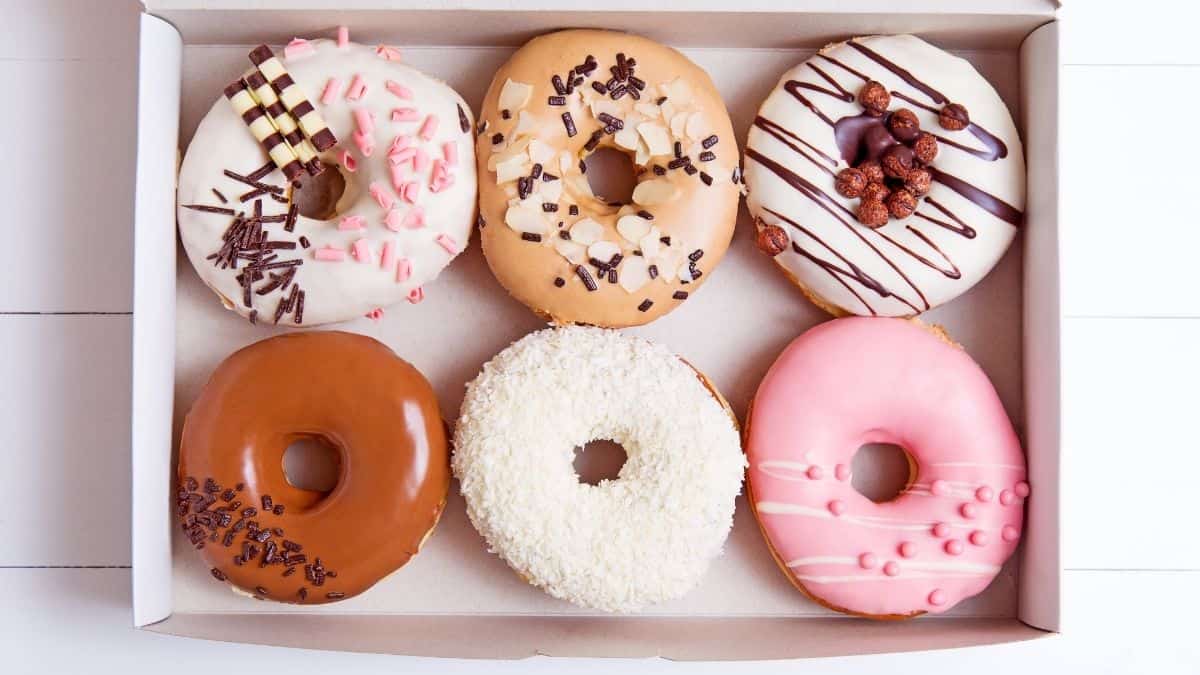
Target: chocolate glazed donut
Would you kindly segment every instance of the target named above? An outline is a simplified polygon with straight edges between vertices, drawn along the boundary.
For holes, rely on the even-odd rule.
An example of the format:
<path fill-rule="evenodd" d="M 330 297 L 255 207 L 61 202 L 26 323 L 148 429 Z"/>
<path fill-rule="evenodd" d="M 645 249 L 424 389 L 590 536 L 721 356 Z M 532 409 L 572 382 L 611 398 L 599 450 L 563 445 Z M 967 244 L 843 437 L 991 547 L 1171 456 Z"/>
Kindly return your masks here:
<path fill-rule="evenodd" d="M 365 336 L 340 332 L 313 332 L 279 336 L 258 342 L 233 354 L 220 364 L 187 415 L 180 443 L 178 509 L 186 535 L 211 567 L 211 575 L 257 597 L 293 603 L 325 603 L 357 595 L 409 561 L 431 533 L 445 505 L 449 479 L 449 458 L 445 430 L 434 392 L 421 373 L 382 344 Z M 285 477 L 282 459 L 290 443 L 310 437 L 336 448 L 341 465 L 337 485 L 327 494 L 294 487 Z"/>

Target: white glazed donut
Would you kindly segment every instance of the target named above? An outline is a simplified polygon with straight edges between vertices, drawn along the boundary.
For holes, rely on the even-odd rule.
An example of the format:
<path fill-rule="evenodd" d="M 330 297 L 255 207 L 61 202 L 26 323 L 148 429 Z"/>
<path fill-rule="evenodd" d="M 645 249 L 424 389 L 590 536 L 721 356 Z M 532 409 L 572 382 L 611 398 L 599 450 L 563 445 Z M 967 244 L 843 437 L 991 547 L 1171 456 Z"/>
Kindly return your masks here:
<path fill-rule="evenodd" d="M 299 173 L 297 191 L 277 167 L 226 96 L 217 101 L 199 125 L 181 167 L 178 190 L 178 221 L 184 248 L 202 280 L 220 296 L 225 306 L 254 321 L 292 325 L 317 325 L 376 313 L 403 298 L 415 303 L 424 297 L 423 289 L 468 243 L 477 206 L 471 111 L 461 97 L 445 84 L 397 61 L 399 52 L 389 47 L 369 47 L 340 40 L 295 40 L 276 57 L 294 84 L 324 121 L 338 142 L 317 155 L 326 172 L 340 172 L 346 187 L 332 208 L 308 218 L 301 204 L 319 190 L 320 178 Z M 254 68 L 254 50 L 244 79 L 255 92 L 252 77 L 267 76 L 266 97 L 281 89 L 269 68 Z M 268 193 L 228 173 L 255 176 L 258 168 Z M 261 224 L 264 244 L 255 244 L 254 232 Z M 252 220 L 259 204 L 264 217 L 260 224 Z M 266 263 L 255 259 L 261 249 L 263 257 L 277 256 Z M 232 228 L 244 236 L 226 237 Z"/>
<path fill-rule="evenodd" d="M 1007 249 L 1024 219 L 1025 169 L 1021 142 L 1007 107 L 989 83 L 967 62 L 910 35 L 864 37 L 828 46 L 806 62 L 786 72 L 762 106 L 748 136 L 744 176 L 748 191 L 747 205 L 759 228 L 759 245 L 815 303 L 835 314 L 912 316 L 962 295 L 989 272 Z M 862 224 L 861 202 L 835 189 L 835 176 L 888 148 L 908 152 L 912 139 L 900 144 L 889 132 L 890 115 L 902 107 L 913 111 L 922 131 L 933 135 L 936 154 L 927 166 L 915 166 L 925 177 L 927 194 L 892 177 L 887 187 L 916 194 L 914 214 L 900 217 L 878 204 L 884 223 Z M 887 114 L 871 117 L 856 97 L 869 79 L 882 84 L 891 97 Z M 956 130 L 942 127 L 938 114 L 947 103 L 961 104 L 969 114 L 970 126 Z"/>
<path fill-rule="evenodd" d="M 728 535 L 745 465 L 734 417 L 713 387 L 696 371 L 664 347 L 613 331 L 587 327 L 566 327 L 531 333 L 494 357 L 469 386 L 457 425 L 452 463 L 472 521 L 494 551 L 525 579 L 556 597 L 585 607 L 625 613 L 682 595 L 697 584 Z M 572 465 L 575 448 L 595 439 L 611 439 L 623 446 L 628 457 L 617 478 L 593 486 L 581 483 Z"/>

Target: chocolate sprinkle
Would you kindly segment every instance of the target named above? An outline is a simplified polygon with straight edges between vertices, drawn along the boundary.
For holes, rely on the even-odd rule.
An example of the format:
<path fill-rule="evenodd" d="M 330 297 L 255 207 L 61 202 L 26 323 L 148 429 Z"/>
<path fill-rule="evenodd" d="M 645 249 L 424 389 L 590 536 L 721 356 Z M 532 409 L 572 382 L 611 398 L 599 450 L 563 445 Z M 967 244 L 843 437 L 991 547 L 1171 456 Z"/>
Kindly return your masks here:
<path fill-rule="evenodd" d="M 706 186 L 711 186 L 713 181 L 712 177 L 708 174 L 704 172 L 700 172 L 700 180 L 705 183 Z"/>
<path fill-rule="evenodd" d="M 653 214 L 648 211 L 643 209 L 638 211 L 636 215 L 643 219 L 648 220 L 653 220 L 654 218 Z"/>
<path fill-rule="evenodd" d="M 682 146 L 681 142 L 675 140 L 673 147 L 673 152 L 675 157 L 680 159 L 683 155 L 682 150 Z"/>
<path fill-rule="evenodd" d="M 306 588 L 301 587 L 297 594 L 301 600 L 305 600 L 308 596 L 308 592 Z"/>
<path fill-rule="evenodd" d="M 245 177 L 253 181 L 257 181 L 263 178 L 272 172 L 275 168 L 274 161 L 269 161 Z"/>
<path fill-rule="evenodd" d="M 557 73 L 551 77 L 551 82 L 557 94 L 561 96 L 566 95 L 567 90 L 562 78 Z"/>
<path fill-rule="evenodd" d="M 330 592 L 326 594 L 326 599 L 340 599 L 345 597 L 345 593 L 341 592 Z"/>
<path fill-rule="evenodd" d="M 664 237 L 660 237 L 660 242 L 667 246 L 671 246 L 671 237 L 669 236 L 662 236 Z"/>
<path fill-rule="evenodd" d="M 491 141 L 493 145 L 497 145 L 501 144 L 504 140 L 503 134 L 498 132 L 491 137 Z"/>
<path fill-rule="evenodd" d="M 511 113 L 508 109 L 505 109 L 501 110 L 501 118 L 505 120 L 507 120 L 511 119 Z"/>
<path fill-rule="evenodd" d="M 653 301 L 649 299 L 645 299 L 643 302 L 638 305 L 637 309 L 641 312 L 645 312 L 653 305 Z"/>
<path fill-rule="evenodd" d="M 543 172 L 542 177 L 543 182 L 551 182 L 559 179 L 557 176 L 548 172 Z"/>
<path fill-rule="evenodd" d="M 703 162 L 707 162 L 715 160 L 715 153 L 708 151 L 704 151 L 698 155 L 699 161 Z"/>
<path fill-rule="evenodd" d="M 543 169 L 542 164 L 538 163 L 534 163 L 532 166 L 530 176 L 533 179 L 537 179 L 542 175 Z"/>
<path fill-rule="evenodd" d="M 590 152 L 597 147 L 604 133 L 602 130 L 596 130 L 591 135 L 589 139 L 584 145 L 584 149 Z"/>
<path fill-rule="evenodd" d="M 483 229 L 486 225 L 486 221 L 481 213 L 477 214 L 477 219 L 476 224 L 479 229 Z"/>
<path fill-rule="evenodd" d="M 187 204 L 182 207 L 184 208 L 204 212 L 214 213 L 224 215 L 235 216 L 235 211 L 230 208 L 198 204 Z"/>
<path fill-rule="evenodd" d="M 663 167 L 661 165 L 655 164 L 652 168 L 654 174 L 658 176 L 662 176 L 666 174 L 667 170 Z"/>
<path fill-rule="evenodd" d="M 302 289 L 298 294 L 294 312 L 294 324 L 302 324 L 303 318 L 303 313 L 305 297 L 305 293 Z M 293 288 L 299 288 L 297 286 Z"/>
<path fill-rule="evenodd" d="M 563 106 L 566 104 L 566 100 L 565 96 L 549 96 L 547 100 L 549 106 Z"/>
<path fill-rule="evenodd" d="M 542 208 L 544 212 L 557 212 L 559 208 L 558 203 L 546 202 L 542 204 Z"/>
<path fill-rule="evenodd" d="M 228 203 L 227 199 L 220 191 L 215 188 L 211 188 L 212 192 L 218 199 L 222 204 Z"/>
<path fill-rule="evenodd" d="M 700 171 L 696 167 L 689 163 L 687 163 L 683 168 L 684 170 L 689 176 L 694 175 Z"/>
<path fill-rule="evenodd" d="M 226 581 L 227 578 L 226 575 L 217 568 L 213 567 L 211 570 L 211 575 L 219 581 Z"/>
<path fill-rule="evenodd" d="M 592 88 L 602 95 L 607 95 L 608 91 L 604 85 L 598 81 L 594 80 L 591 84 Z"/>
<path fill-rule="evenodd" d="M 658 277 L 659 272 L 657 266 L 652 264 L 648 266 L 647 271 L 650 279 L 654 279 Z"/>
<path fill-rule="evenodd" d="M 622 130 L 624 127 L 624 122 L 621 120 L 605 112 L 601 112 L 597 117 L 601 121 L 617 130 Z"/>
<path fill-rule="evenodd" d="M 570 112 L 564 112 L 561 117 L 567 132 L 568 137 L 574 137 L 577 133 L 576 127 Z"/>
<path fill-rule="evenodd" d="M 568 230 L 562 229 L 564 230 L 559 230 L 559 238 L 570 241 L 572 239 Z"/>
<path fill-rule="evenodd" d="M 555 286 L 560 288 L 564 286 L 566 282 L 562 277 L 556 277 L 553 282 Z"/>
<path fill-rule="evenodd" d="M 261 586 L 256 586 L 255 590 L 257 594 L 264 596 L 268 595 L 268 591 L 265 587 Z"/>
<path fill-rule="evenodd" d="M 571 204 L 573 205 L 569 205 L 568 211 L 569 215 L 574 216 L 579 214 L 579 209 L 577 205 Z"/>
<path fill-rule="evenodd" d="M 464 133 L 469 133 L 470 129 L 470 123 L 466 114 L 461 105 L 457 105 L 457 109 L 460 126 L 460 130 Z"/>
<path fill-rule="evenodd" d="M 588 271 L 584 265 L 577 265 L 575 271 L 584 284 L 588 291 L 596 291 L 598 288 L 596 281 Z"/>
<path fill-rule="evenodd" d="M 718 136 L 714 134 L 702 140 L 701 144 L 704 149 L 708 149 L 716 145 L 719 141 Z"/>
<path fill-rule="evenodd" d="M 521 232 L 521 239 L 525 241 L 534 242 L 542 242 L 542 235 L 536 233 L 526 232 Z"/>
<path fill-rule="evenodd" d="M 679 300 L 683 300 L 687 298 L 689 294 L 685 291 L 680 290 L 676 291 L 672 294 L 673 299 Z"/>
<path fill-rule="evenodd" d="M 608 273 L 608 281 L 613 284 L 616 284 L 618 281 L 618 273 L 616 269 L 609 268 Z"/>
<path fill-rule="evenodd" d="M 310 247 L 310 243 L 306 236 L 302 236 L 299 238 L 299 242 L 302 248 L 306 249 Z"/>
<path fill-rule="evenodd" d="M 705 252 L 701 249 L 697 249 L 691 253 L 687 257 L 691 262 L 695 262 L 702 258 Z"/>

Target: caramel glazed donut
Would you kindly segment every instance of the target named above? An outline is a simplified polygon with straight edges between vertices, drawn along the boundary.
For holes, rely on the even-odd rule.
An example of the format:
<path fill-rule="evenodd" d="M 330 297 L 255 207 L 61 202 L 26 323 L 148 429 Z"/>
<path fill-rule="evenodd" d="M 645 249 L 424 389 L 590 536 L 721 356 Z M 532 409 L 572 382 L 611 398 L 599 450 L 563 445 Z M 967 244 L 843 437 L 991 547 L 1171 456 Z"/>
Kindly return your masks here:
<path fill-rule="evenodd" d="M 177 507 L 184 534 L 211 568 L 211 576 L 257 598 L 304 604 L 326 603 L 357 595 L 408 562 L 430 535 L 444 507 L 449 484 L 449 461 L 445 430 L 433 390 L 422 374 L 382 344 L 368 337 L 341 332 L 293 333 L 260 341 L 233 354 L 220 364 L 185 418 L 179 453 Z M 282 458 L 289 445 L 302 438 L 315 438 L 338 450 L 341 476 L 328 495 L 292 486 L 284 475 Z"/>
<path fill-rule="evenodd" d="M 967 62 L 910 35 L 861 37 L 826 47 L 804 63 L 786 72 L 761 108 L 748 134 L 745 167 L 747 206 L 758 227 L 758 245 L 815 304 L 836 315 L 913 316 L 953 299 L 982 279 L 1004 254 L 1024 221 L 1025 169 L 1021 142 L 1008 109 L 991 85 Z"/>
<path fill-rule="evenodd" d="M 738 151 L 724 104 L 707 74 L 679 52 L 639 36 L 599 30 L 569 30 L 538 37 L 526 44 L 497 72 L 483 102 L 477 147 L 480 181 L 481 241 L 490 268 L 509 294 L 554 323 L 583 323 L 611 327 L 642 325 L 670 311 L 688 297 L 723 257 L 732 235 L 739 196 Z M 630 155 L 638 178 L 630 204 L 609 203 L 591 191 L 583 159 L 607 147 Z"/>
<path fill-rule="evenodd" d="M 229 85 L 198 126 L 181 167 L 178 188 L 178 224 L 183 245 L 197 273 L 229 309 L 255 322 L 310 326 L 370 315 L 377 318 L 382 308 L 402 300 L 421 302 L 425 286 L 466 247 L 475 219 L 476 181 L 469 108 L 448 85 L 399 62 L 399 51 L 388 46 L 370 47 L 349 42 L 342 28 L 337 41 L 293 39 L 277 57 L 265 44 L 250 52 L 250 70 Z"/>

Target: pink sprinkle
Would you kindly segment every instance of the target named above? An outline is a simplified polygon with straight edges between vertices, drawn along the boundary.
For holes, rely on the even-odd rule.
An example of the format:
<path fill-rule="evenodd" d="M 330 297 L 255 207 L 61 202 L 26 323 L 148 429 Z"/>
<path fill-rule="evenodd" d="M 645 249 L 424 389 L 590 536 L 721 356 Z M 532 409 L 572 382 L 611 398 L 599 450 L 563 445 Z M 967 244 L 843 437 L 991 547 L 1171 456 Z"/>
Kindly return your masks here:
<path fill-rule="evenodd" d="M 404 183 L 402 195 L 405 201 L 411 204 L 418 203 L 420 186 L 415 182 L 409 182 L 405 184 Z"/>
<path fill-rule="evenodd" d="M 947 600 L 945 592 L 940 589 L 935 589 L 928 595 L 928 602 L 934 606 L 940 606 L 945 604 Z"/>
<path fill-rule="evenodd" d="M 410 89 L 392 80 L 387 80 L 385 83 L 385 88 L 391 93 L 402 99 L 412 99 L 413 93 Z"/>
<path fill-rule="evenodd" d="M 877 557 L 873 554 L 869 552 L 861 554 L 858 558 L 858 562 L 861 568 L 866 569 L 873 569 L 878 563 Z"/>
<path fill-rule="evenodd" d="M 364 157 L 369 157 L 373 154 L 374 148 L 374 142 L 372 137 L 356 131 L 352 133 L 352 137 L 356 145 Z"/>
<path fill-rule="evenodd" d="M 341 85 L 340 79 L 333 77 L 328 79 L 320 99 L 320 103 L 327 105 L 332 103 L 336 100 L 336 96 Z"/>
<path fill-rule="evenodd" d="M 947 540 L 944 546 L 944 549 L 947 554 L 956 556 L 961 554 L 964 549 L 962 542 L 956 539 Z"/>
<path fill-rule="evenodd" d="M 357 160 L 350 154 L 348 150 L 342 149 L 340 157 L 341 165 L 345 168 L 347 172 L 354 173 L 357 169 Z"/>
<path fill-rule="evenodd" d="M 415 157 L 417 153 L 417 149 L 412 147 L 405 147 L 388 153 L 388 160 L 391 165 L 398 165 Z"/>
<path fill-rule="evenodd" d="M 883 567 L 883 573 L 888 576 L 897 576 L 900 572 L 900 568 L 897 562 L 893 561 L 888 561 Z"/>
<path fill-rule="evenodd" d="M 820 480 L 823 476 L 823 472 L 820 466 L 815 465 L 811 465 L 806 472 L 806 476 L 811 480 Z"/>
<path fill-rule="evenodd" d="M 315 48 L 306 40 L 301 38 L 294 38 L 284 47 L 284 55 L 286 60 L 294 60 L 311 54 L 315 52 Z"/>
<path fill-rule="evenodd" d="M 338 26 L 337 31 L 337 46 L 340 48 L 345 48 L 349 42 L 349 31 L 348 27 L 343 25 L 344 26 Z"/>
<path fill-rule="evenodd" d="M 938 538 L 944 538 L 949 534 L 950 528 L 946 523 L 939 522 L 934 524 L 932 528 L 932 535 Z"/>
<path fill-rule="evenodd" d="M 376 308 L 365 314 L 365 317 L 371 320 L 376 321 L 381 320 L 384 314 L 384 310 L 381 308 Z"/>
<path fill-rule="evenodd" d="M 419 114 L 415 108 L 395 108 L 391 114 L 391 120 L 394 122 L 404 122 L 415 121 L 419 119 Z"/>
<path fill-rule="evenodd" d="M 999 504 L 1006 506 L 1011 505 L 1014 501 L 1016 497 L 1010 490 L 1006 489 L 1002 489 L 999 495 Z"/>
<path fill-rule="evenodd" d="M 394 202 L 393 196 L 389 193 L 384 185 L 377 181 L 371 183 L 368 190 L 370 195 L 379 205 L 382 209 L 390 209 Z"/>
<path fill-rule="evenodd" d="M 354 242 L 352 249 L 353 256 L 357 261 L 362 263 L 371 262 L 372 256 L 368 240 L 364 238 L 360 238 Z"/>
<path fill-rule="evenodd" d="M 1028 482 L 1020 481 L 1014 485 L 1013 490 L 1018 497 L 1024 498 L 1029 496 L 1031 490 Z"/>
<path fill-rule="evenodd" d="M 365 229 L 366 223 L 362 217 L 355 215 L 349 215 L 342 219 L 339 224 L 338 229 L 342 231 L 359 230 Z"/>
<path fill-rule="evenodd" d="M 361 75 L 356 73 L 351 80 L 350 86 L 346 94 L 346 100 L 357 101 L 365 94 L 367 86 Z"/>
<path fill-rule="evenodd" d="M 393 187 L 398 193 L 402 191 L 407 175 L 403 165 L 396 164 L 389 166 L 391 181 Z"/>
<path fill-rule="evenodd" d="M 1012 525 L 1004 525 L 1001 531 L 1001 538 L 1006 542 L 1016 541 L 1019 537 L 1019 532 L 1017 528 Z"/>
<path fill-rule="evenodd" d="M 454 182 L 454 178 L 453 175 L 442 175 L 430 186 L 431 192 L 440 192 L 453 186 Z"/>
<path fill-rule="evenodd" d="M 458 245 L 454 238 L 447 234 L 443 234 L 436 235 L 435 240 L 444 250 L 452 255 L 456 255 L 458 252 Z"/>
<path fill-rule="evenodd" d="M 992 488 L 985 486 L 981 486 L 976 490 L 975 495 L 976 499 L 981 502 L 990 502 L 994 495 Z"/>
<path fill-rule="evenodd" d="M 374 123 L 373 114 L 367 108 L 356 108 L 353 112 L 357 128 L 363 135 L 371 134 L 374 129 Z"/>
<path fill-rule="evenodd" d="M 410 303 L 415 304 L 419 303 L 424 299 L 424 295 L 422 287 L 416 287 L 409 292 L 407 299 Z"/>
<path fill-rule="evenodd" d="M 446 165 L 453 167 L 458 165 L 458 156 L 457 143 L 452 141 L 444 143 L 443 148 L 443 155 Z"/>
<path fill-rule="evenodd" d="M 904 558 L 912 558 L 916 553 L 916 548 L 914 542 L 907 541 L 899 543 L 898 550 L 899 555 Z"/>
<path fill-rule="evenodd" d="M 846 507 L 843 501 L 835 499 L 830 501 L 827 505 L 828 510 L 835 516 L 839 516 L 845 512 Z"/>
<path fill-rule="evenodd" d="M 403 217 L 400 211 L 392 209 L 388 211 L 384 219 L 385 226 L 390 230 L 399 232 L 401 230 L 403 222 Z"/>
<path fill-rule="evenodd" d="M 396 282 L 402 283 L 408 280 L 412 273 L 412 264 L 410 260 L 406 258 L 400 258 L 397 262 Z"/>
<path fill-rule="evenodd" d="M 962 504 L 959 510 L 962 516 L 967 519 L 975 519 L 978 515 L 978 507 L 973 503 L 968 502 Z"/>
<path fill-rule="evenodd" d="M 425 219 L 423 209 L 417 206 L 413 206 L 407 213 L 402 223 L 405 228 L 412 229 L 419 229 L 425 225 Z"/>
<path fill-rule="evenodd" d="M 836 479 L 843 482 L 849 479 L 851 474 L 850 467 L 844 464 L 837 464 L 834 471 Z"/>
<path fill-rule="evenodd" d="M 381 255 L 381 267 L 386 270 L 391 268 L 394 263 L 395 250 L 395 246 L 394 242 L 389 240 L 384 242 Z"/>
<path fill-rule="evenodd" d="M 943 480 L 938 479 L 932 482 L 930 488 L 931 493 L 935 496 L 946 496 L 950 491 L 949 485 Z"/>
<path fill-rule="evenodd" d="M 436 132 L 438 125 L 438 119 L 436 115 L 430 114 L 425 119 L 425 120 L 421 126 L 418 135 L 424 140 L 430 140 Z"/>
<path fill-rule="evenodd" d="M 376 49 L 377 55 L 389 61 L 401 61 L 401 51 L 393 46 L 380 45 Z"/>
<path fill-rule="evenodd" d="M 411 143 L 411 137 L 403 134 L 398 134 L 393 139 L 388 151 L 389 155 L 400 151 L 408 147 Z"/>
<path fill-rule="evenodd" d="M 968 538 L 970 543 L 976 546 L 985 546 L 988 541 L 988 537 L 986 533 L 980 530 L 976 530 L 971 532 Z"/>
<path fill-rule="evenodd" d="M 334 262 L 340 262 L 344 260 L 346 254 L 344 250 L 328 245 L 319 249 L 315 250 L 314 254 L 315 260 Z"/>
<path fill-rule="evenodd" d="M 415 153 L 413 157 L 413 167 L 416 172 L 422 172 L 429 164 L 429 156 L 424 150 L 419 147 L 415 148 Z"/>

